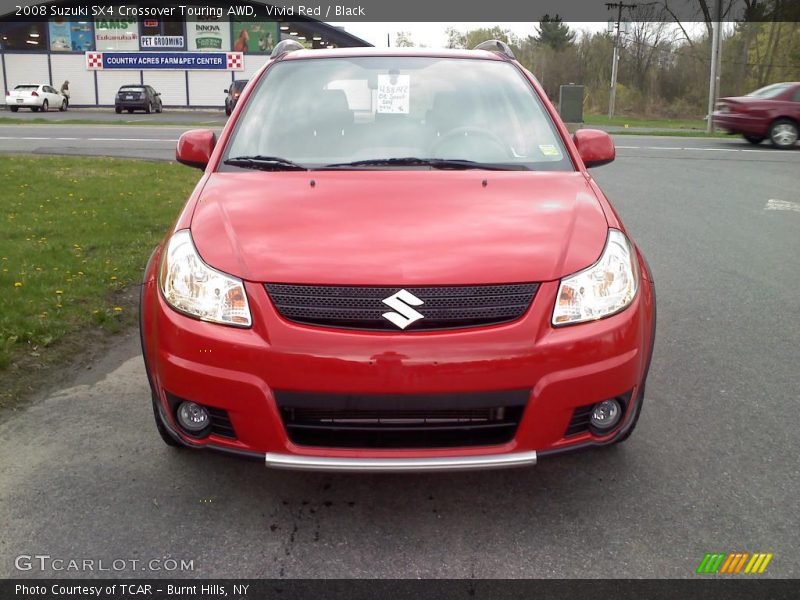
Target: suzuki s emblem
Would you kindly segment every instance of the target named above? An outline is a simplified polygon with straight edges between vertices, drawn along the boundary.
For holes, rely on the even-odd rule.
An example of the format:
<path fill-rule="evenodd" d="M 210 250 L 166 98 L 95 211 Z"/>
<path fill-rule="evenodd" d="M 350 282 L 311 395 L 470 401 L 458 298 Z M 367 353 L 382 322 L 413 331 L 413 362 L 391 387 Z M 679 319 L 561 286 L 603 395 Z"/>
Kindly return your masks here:
<path fill-rule="evenodd" d="M 412 306 L 421 306 L 424 302 L 406 290 L 402 289 L 391 296 L 382 300 L 383 303 L 396 311 L 383 313 L 382 316 L 401 329 L 404 329 L 413 323 L 425 317 Z"/>

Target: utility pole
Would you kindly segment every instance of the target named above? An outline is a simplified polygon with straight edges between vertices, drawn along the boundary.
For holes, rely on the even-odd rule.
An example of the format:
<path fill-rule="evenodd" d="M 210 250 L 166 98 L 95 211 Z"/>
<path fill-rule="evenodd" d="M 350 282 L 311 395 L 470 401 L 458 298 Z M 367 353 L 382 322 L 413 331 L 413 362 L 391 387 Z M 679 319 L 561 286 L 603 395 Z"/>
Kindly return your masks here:
<path fill-rule="evenodd" d="M 711 55 L 708 104 L 707 123 L 707 133 L 714 133 L 715 129 L 712 116 L 720 91 L 720 75 L 721 53 L 722 25 L 722 0 L 716 0 L 715 11 L 715 19 L 712 23 Z"/>
<path fill-rule="evenodd" d="M 615 105 L 617 78 L 619 55 L 619 51 L 621 32 L 622 10 L 625 8 L 631 9 L 636 7 L 636 4 L 626 4 L 622 2 L 606 3 L 607 10 L 618 9 L 618 14 L 615 26 L 616 30 L 614 45 L 612 64 L 612 70 L 609 103 L 609 108 L 608 115 L 609 119 L 613 118 L 615 109 Z"/>

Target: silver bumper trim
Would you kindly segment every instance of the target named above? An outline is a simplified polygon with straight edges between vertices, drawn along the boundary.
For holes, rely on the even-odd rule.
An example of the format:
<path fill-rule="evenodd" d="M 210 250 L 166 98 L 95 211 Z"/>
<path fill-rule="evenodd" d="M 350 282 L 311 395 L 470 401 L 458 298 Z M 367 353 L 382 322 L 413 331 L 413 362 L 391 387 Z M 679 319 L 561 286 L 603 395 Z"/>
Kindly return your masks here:
<path fill-rule="evenodd" d="M 537 462 L 537 451 L 521 452 L 487 455 L 448 457 L 404 458 L 343 458 L 321 457 L 272 453 L 266 453 L 265 462 L 267 467 L 281 469 L 323 471 L 358 472 L 407 472 L 454 471 L 480 469 L 491 469 L 532 466 Z"/>

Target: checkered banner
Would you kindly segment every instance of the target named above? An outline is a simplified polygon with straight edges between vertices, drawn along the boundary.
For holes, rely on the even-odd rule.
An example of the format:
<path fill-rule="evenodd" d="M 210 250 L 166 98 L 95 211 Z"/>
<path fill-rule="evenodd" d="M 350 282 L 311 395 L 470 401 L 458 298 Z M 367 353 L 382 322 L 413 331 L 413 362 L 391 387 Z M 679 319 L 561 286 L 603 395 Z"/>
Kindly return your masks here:
<path fill-rule="evenodd" d="M 96 70 L 103 69 L 103 53 L 97 52 L 86 52 L 85 56 L 86 58 L 86 66 L 87 70 Z"/>
<path fill-rule="evenodd" d="M 244 71 L 243 53 L 239 52 L 85 52 L 87 70 L 102 70 L 117 69 L 140 70 L 211 70 Z"/>

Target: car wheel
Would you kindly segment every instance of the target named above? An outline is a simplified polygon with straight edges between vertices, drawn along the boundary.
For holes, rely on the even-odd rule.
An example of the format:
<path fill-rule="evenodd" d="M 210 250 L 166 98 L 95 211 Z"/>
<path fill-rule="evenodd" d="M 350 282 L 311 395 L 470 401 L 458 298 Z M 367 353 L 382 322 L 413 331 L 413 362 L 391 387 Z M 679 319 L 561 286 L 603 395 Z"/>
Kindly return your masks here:
<path fill-rule="evenodd" d="M 760 144 L 764 139 L 764 137 L 763 136 L 759 136 L 744 134 L 743 136 L 745 140 L 746 140 L 750 143 L 756 145 Z"/>
<path fill-rule="evenodd" d="M 42 105 L 41 110 L 44 112 L 48 112 L 49 108 L 49 104 L 47 100 L 44 100 Z"/>
<path fill-rule="evenodd" d="M 170 433 L 165 426 L 162 420 L 157 404 L 158 400 L 154 395 L 151 395 L 155 421 L 157 430 L 160 436 L 166 445 L 177 448 L 183 448 L 183 445 L 176 440 Z"/>
<path fill-rule="evenodd" d="M 789 119 L 779 119 L 772 123 L 770 130 L 770 138 L 772 143 L 776 148 L 783 149 L 790 149 L 795 145 L 798 139 L 798 127 L 797 123 Z"/>
<path fill-rule="evenodd" d="M 148 103 L 145 109 L 146 114 L 151 114 L 153 111 L 152 103 Z"/>
<path fill-rule="evenodd" d="M 10 106 L 9 108 L 11 112 L 18 112 L 19 108 L 18 106 Z"/>
<path fill-rule="evenodd" d="M 115 107 L 115 113 L 117 114 L 121 114 L 122 110 L 120 107 Z"/>

